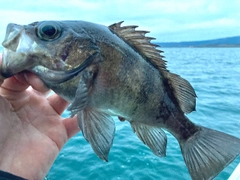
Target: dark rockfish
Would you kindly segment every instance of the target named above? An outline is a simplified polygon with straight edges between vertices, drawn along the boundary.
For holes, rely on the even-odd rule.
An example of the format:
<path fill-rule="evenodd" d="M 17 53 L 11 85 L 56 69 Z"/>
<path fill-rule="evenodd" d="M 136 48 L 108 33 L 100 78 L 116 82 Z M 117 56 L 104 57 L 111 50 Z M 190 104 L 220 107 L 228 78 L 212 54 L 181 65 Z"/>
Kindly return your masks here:
<path fill-rule="evenodd" d="M 96 154 L 102 159 L 107 161 L 107 157 L 113 141 L 115 126 L 111 116 L 118 116 L 120 120 L 125 120 L 129 121 L 135 133 L 157 156 L 165 156 L 167 139 L 163 129 L 167 130 L 176 137 L 180 145 L 183 156 L 189 171 L 193 179 L 213 179 L 221 170 L 238 156 L 240 152 L 240 139 L 220 132 L 196 125 L 184 115 L 195 110 L 196 94 L 188 81 L 168 71 L 162 58 L 161 51 L 156 49 L 157 45 L 150 43 L 153 38 L 145 37 L 146 31 L 139 31 L 134 29 L 138 26 L 121 26 L 121 22 L 108 27 L 84 21 L 44 21 L 22 26 L 9 23 L 3 44 L 5 48 L 1 73 L 7 78 L 21 71 L 27 70 L 37 74 L 45 83 L 51 89 L 71 103 L 69 109 L 73 115 L 77 114 L 79 125 L 85 138 L 91 145 Z"/>

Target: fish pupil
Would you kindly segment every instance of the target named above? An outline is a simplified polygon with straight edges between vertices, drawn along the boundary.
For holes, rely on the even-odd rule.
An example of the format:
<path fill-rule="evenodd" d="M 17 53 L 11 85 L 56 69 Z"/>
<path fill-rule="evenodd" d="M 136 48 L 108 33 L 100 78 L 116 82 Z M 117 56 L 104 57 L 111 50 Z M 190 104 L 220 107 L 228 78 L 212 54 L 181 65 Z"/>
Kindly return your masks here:
<path fill-rule="evenodd" d="M 57 32 L 57 30 L 54 26 L 50 25 L 47 25 L 42 28 L 42 32 L 46 35 L 50 37 L 54 36 Z"/>

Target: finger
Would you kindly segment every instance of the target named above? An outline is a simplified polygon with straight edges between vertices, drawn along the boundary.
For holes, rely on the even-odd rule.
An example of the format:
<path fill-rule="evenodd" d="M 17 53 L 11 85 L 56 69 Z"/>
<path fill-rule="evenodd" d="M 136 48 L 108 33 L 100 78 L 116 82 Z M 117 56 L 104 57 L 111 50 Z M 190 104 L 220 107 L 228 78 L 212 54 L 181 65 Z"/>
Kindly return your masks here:
<path fill-rule="evenodd" d="M 38 76 L 30 72 L 27 71 L 23 73 L 24 77 L 24 78 L 26 82 L 27 83 L 32 86 L 32 88 L 36 90 L 37 91 L 44 93 L 48 92 L 49 90 L 49 89 Z"/>
<path fill-rule="evenodd" d="M 56 94 L 54 94 L 49 97 L 48 98 L 49 103 L 56 112 L 57 112 L 60 116 L 63 112 L 67 107 L 69 103 L 65 100 Z"/>
<path fill-rule="evenodd" d="M 68 138 L 70 138 L 80 131 L 80 129 L 78 125 L 77 116 L 72 117 L 74 118 L 67 118 L 63 120 L 63 125 L 64 123 L 67 132 Z"/>
<path fill-rule="evenodd" d="M 13 91 L 16 92 L 20 92 L 26 90 L 29 86 L 31 84 L 31 81 L 33 81 L 34 83 L 34 79 L 32 80 L 30 79 L 32 78 L 28 78 L 28 76 L 24 75 L 28 72 L 22 72 L 20 73 L 19 73 L 5 80 L 2 86 L 4 88 L 7 90 Z M 35 82 L 35 85 L 37 83 L 39 82 Z M 30 82 L 28 82 L 29 80 Z"/>
<path fill-rule="evenodd" d="M 29 85 L 24 82 L 18 79 L 22 79 L 20 77 L 14 76 L 5 80 L 4 81 L 1 87 L 6 90 L 9 91 L 19 92 L 23 91 L 29 87 Z"/>

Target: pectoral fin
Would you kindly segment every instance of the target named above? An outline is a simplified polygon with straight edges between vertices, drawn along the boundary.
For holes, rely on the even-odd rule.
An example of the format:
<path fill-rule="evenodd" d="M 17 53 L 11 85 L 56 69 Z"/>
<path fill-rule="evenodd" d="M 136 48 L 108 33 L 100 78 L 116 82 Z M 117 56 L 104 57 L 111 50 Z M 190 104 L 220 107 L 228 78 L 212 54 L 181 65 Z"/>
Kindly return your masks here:
<path fill-rule="evenodd" d="M 89 88 L 90 90 L 94 83 L 94 76 L 95 78 L 98 70 L 96 66 L 95 65 L 91 65 L 78 75 L 80 78 L 78 86 L 76 91 L 74 100 L 68 108 L 69 111 L 71 111 L 71 116 L 73 116 L 84 109 L 87 105 L 87 100 L 89 93 Z"/>
<path fill-rule="evenodd" d="M 84 109 L 84 111 L 80 111 L 77 115 L 79 126 L 85 138 L 91 145 L 94 151 L 98 156 L 100 158 L 103 160 L 108 161 L 108 154 L 112 145 L 113 139 L 114 138 L 115 126 L 113 119 L 107 114 L 98 111 L 93 109 Z"/>
<path fill-rule="evenodd" d="M 132 125 L 133 130 L 139 138 L 139 139 L 143 141 L 143 143 L 147 145 L 152 151 L 154 154 L 161 157 L 166 156 L 166 150 L 167 138 L 165 133 L 162 129 L 147 125 L 141 123 L 131 122 L 131 127 Z"/>
<path fill-rule="evenodd" d="M 81 111 L 85 108 L 87 104 L 87 100 L 88 90 L 86 83 L 81 79 L 80 80 L 76 93 L 74 100 L 68 108 L 68 109 L 71 113 L 71 117 L 72 117 L 76 114 Z"/>

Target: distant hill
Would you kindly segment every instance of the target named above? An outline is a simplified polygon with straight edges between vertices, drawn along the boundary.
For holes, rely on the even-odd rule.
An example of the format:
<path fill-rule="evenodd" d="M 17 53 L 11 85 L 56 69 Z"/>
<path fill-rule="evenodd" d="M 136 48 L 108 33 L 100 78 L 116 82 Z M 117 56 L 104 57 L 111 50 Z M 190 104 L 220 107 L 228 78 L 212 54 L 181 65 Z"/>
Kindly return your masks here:
<path fill-rule="evenodd" d="M 161 42 L 155 43 L 163 47 L 240 47 L 240 36 L 236 36 L 232 37 L 229 37 L 217 39 L 209 40 L 199 41 L 195 41 L 177 42 Z"/>

